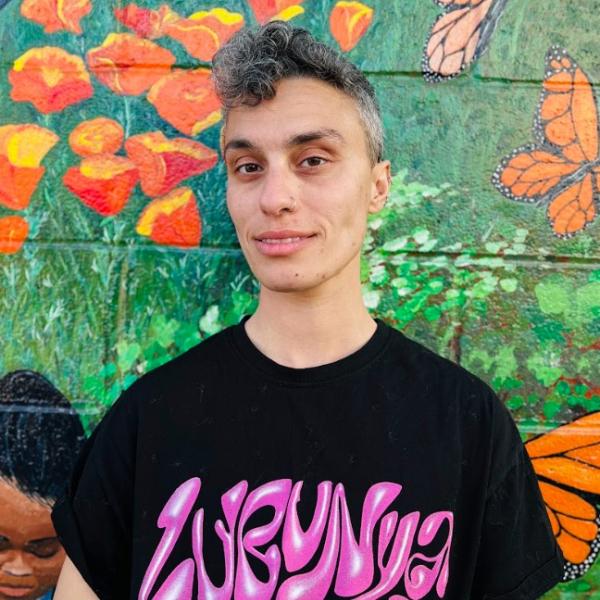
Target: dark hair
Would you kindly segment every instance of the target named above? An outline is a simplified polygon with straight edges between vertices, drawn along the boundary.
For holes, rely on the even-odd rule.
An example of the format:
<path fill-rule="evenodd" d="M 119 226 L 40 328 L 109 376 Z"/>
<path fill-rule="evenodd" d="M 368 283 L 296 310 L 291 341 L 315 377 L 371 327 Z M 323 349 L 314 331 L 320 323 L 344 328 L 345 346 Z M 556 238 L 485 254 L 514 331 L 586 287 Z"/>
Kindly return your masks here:
<path fill-rule="evenodd" d="M 374 164 L 383 158 L 383 130 L 380 112 L 374 90 L 362 72 L 344 57 L 328 46 L 318 41 L 307 31 L 282 21 L 273 21 L 261 27 L 247 28 L 240 31 L 214 55 L 212 75 L 216 90 L 224 106 L 225 115 L 229 109 L 242 105 L 254 106 L 275 96 L 275 84 L 284 78 L 299 77 L 311 77 L 328 83 L 354 99 L 366 134 L 371 162 Z"/>
<path fill-rule="evenodd" d="M 31 498 L 50 505 L 60 497 L 67 483 L 75 461 L 85 439 L 84 431 L 79 417 L 68 401 L 47 379 L 37 372 L 19 369 L 0 378 L 0 430 L 2 434 L 2 443 L 0 447 L 0 478 L 10 483 Z"/>

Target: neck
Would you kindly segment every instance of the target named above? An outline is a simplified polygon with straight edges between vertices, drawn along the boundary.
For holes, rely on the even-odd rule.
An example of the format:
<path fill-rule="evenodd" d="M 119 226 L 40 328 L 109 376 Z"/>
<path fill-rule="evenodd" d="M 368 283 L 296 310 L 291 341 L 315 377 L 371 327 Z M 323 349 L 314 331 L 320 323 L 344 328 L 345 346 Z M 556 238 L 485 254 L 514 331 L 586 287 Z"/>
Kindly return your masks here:
<path fill-rule="evenodd" d="M 363 302 L 359 278 L 357 273 L 354 286 L 330 281 L 318 288 L 300 292 L 277 292 L 263 287 L 260 292 L 259 305 L 255 313 L 246 323 L 246 331 L 253 344 L 264 354 L 279 364 L 295 368 L 306 368 L 331 363 L 355 352 L 369 340 L 376 328 L 376 324 L 369 314 Z"/>

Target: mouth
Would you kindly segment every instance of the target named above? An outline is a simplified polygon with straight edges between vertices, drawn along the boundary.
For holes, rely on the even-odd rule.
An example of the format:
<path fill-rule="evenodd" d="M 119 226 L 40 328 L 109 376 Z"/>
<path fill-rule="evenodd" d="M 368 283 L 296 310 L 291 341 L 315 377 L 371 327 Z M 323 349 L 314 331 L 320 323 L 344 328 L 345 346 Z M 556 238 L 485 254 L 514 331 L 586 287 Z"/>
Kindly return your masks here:
<path fill-rule="evenodd" d="M 298 251 L 306 246 L 310 241 L 316 237 L 316 234 L 296 231 L 285 230 L 281 231 L 270 231 L 259 234 L 253 239 L 260 253 L 269 256 L 288 256 Z"/>
<path fill-rule="evenodd" d="M 33 586 L 13 586 L 4 584 L 6 585 L 0 585 L 0 593 L 6 596 L 13 598 L 21 598 L 29 595 L 33 592 L 34 588 Z"/>

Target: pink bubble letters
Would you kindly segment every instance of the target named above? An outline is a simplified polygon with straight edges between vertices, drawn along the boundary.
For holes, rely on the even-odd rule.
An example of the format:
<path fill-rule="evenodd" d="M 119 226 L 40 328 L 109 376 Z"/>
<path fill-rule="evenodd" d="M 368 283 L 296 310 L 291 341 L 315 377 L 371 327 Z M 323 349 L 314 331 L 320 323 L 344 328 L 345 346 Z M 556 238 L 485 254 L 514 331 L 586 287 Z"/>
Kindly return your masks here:
<path fill-rule="evenodd" d="M 394 510 L 385 513 L 402 491 L 402 485 L 388 482 L 376 483 L 369 488 L 364 499 L 358 542 L 353 530 L 343 485 L 326 481 L 318 484 L 316 505 L 310 526 L 304 531 L 300 525 L 297 510 L 303 483 L 281 479 L 266 483 L 249 492 L 247 481 L 241 481 L 222 495 L 221 502 L 224 520 L 218 519 L 213 527 L 223 546 L 225 566 L 225 581 L 218 587 L 209 578 L 203 556 L 204 508 L 197 509 L 192 518 L 192 557 L 185 559 L 170 573 L 152 599 L 157 600 L 192 600 L 194 580 L 198 589 L 197 598 L 211 600 L 301 600 L 317 600 L 332 596 L 373 600 L 388 595 L 393 600 L 420 600 L 435 589 L 438 598 L 444 598 L 449 575 L 449 554 L 453 528 L 453 513 L 441 510 L 424 517 L 417 510 L 401 516 Z M 167 560 L 191 515 L 201 488 L 201 479 L 192 478 L 180 485 L 166 503 L 158 518 L 157 526 L 164 531 L 144 576 L 137 600 L 148 600 Z M 251 516 L 263 507 L 275 509 L 271 522 L 247 530 L 246 524 Z M 269 574 L 267 582 L 257 578 L 248 562 L 248 554 L 263 562 Z M 320 548 L 321 554 L 310 570 L 302 572 Z M 272 542 L 281 528 L 281 544 L 271 543 L 264 552 L 258 549 Z M 282 560 L 289 577 L 280 582 Z M 425 552 L 431 544 L 437 549 L 432 557 Z M 374 550 L 374 530 L 379 523 L 377 544 Z"/>

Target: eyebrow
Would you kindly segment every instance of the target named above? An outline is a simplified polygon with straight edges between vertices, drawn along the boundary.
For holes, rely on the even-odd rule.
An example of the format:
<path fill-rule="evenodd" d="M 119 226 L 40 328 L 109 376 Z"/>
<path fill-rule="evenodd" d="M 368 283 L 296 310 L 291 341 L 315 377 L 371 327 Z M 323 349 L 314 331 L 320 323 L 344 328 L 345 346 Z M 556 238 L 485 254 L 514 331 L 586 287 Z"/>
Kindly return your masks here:
<path fill-rule="evenodd" d="M 286 141 L 285 146 L 289 148 L 301 145 L 323 139 L 331 139 L 344 144 L 346 141 L 342 134 L 336 130 L 331 128 L 325 128 L 302 133 L 293 136 Z M 235 149 L 255 150 L 258 147 L 249 140 L 244 138 L 234 138 L 225 145 L 223 151 L 223 155 L 226 155 L 227 151 Z"/>
<path fill-rule="evenodd" d="M 59 541 L 57 536 L 53 536 L 51 537 L 41 538 L 28 541 L 26 545 L 31 547 L 32 546 L 37 546 L 45 544 Z"/>

